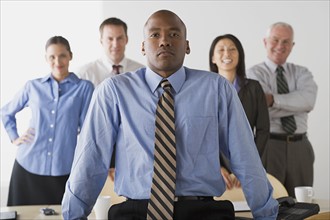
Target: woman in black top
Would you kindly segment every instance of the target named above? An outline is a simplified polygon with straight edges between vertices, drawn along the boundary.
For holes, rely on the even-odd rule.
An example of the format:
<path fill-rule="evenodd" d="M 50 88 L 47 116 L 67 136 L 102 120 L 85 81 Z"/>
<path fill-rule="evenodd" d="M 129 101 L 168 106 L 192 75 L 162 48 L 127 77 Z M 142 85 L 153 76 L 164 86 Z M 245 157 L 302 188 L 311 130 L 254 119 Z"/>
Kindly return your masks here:
<path fill-rule="evenodd" d="M 216 37 L 212 42 L 209 53 L 209 63 L 210 71 L 217 73 L 223 76 L 232 83 L 237 91 L 253 133 L 254 134 L 256 146 L 260 156 L 261 157 L 264 151 L 269 135 L 269 130 L 270 126 L 268 109 L 264 93 L 262 88 L 258 81 L 246 78 L 244 51 L 241 43 L 234 35 L 228 34 L 227 34 Z M 236 178 L 232 179 L 230 178 L 229 173 L 226 169 L 222 167 L 221 172 L 229 189 L 235 186 L 239 186 L 240 184 Z M 221 164 L 229 169 L 228 165 L 225 163 Z M 221 161 L 227 160 L 221 155 Z"/>

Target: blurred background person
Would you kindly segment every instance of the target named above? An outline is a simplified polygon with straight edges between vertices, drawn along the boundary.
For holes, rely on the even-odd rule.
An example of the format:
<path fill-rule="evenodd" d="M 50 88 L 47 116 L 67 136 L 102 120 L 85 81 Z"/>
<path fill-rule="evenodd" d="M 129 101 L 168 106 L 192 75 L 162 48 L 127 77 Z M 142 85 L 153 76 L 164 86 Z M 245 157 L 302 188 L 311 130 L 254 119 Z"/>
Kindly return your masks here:
<path fill-rule="evenodd" d="M 84 65 L 77 71 L 79 76 L 84 79 L 90 80 L 96 87 L 99 84 L 105 79 L 118 74 L 136 70 L 144 66 L 144 65 L 125 57 L 125 52 L 126 46 L 128 42 L 128 37 L 127 30 L 128 28 L 126 23 L 118 18 L 110 17 L 102 22 L 99 28 L 100 36 L 100 42 L 104 50 L 104 54 L 98 59 L 94 61 L 88 63 Z"/>
<path fill-rule="evenodd" d="M 66 39 L 60 36 L 54 36 L 47 41 L 45 49 L 46 53 L 45 58 L 51 69 L 51 73 L 41 78 L 31 80 L 26 83 L 24 87 L 16 94 L 12 100 L 1 109 L 1 115 L 4 127 L 7 132 L 12 143 L 18 146 L 16 158 L 13 169 L 10 184 L 8 200 L 8 206 L 23 205 L 50 204 L 61 204 L 66 182 L 70 172 L 78 135 L 84 121 L 94 87 L 92 83 L 88 81 L 79 79 L 75 74 L 69 71 L 69 64 L 72 59 L 72 54 L 69 43 Z M 26 132 L 20 135 L 17 129 L 17 124 L 15 115 L 26 107 L 30 107 L 32 113 L 32 117 L 30 121 L 29 127 Z"/>
<path fill-rule="evenodd" d="M 111 17 L 104 20 L 101 24 L 99 28 L 100 36 L 100 42 L 103 48 L 104 52 L 101 58 L 86 64 L 78 70 L 78 75 L 83 79 L 89 80 L 93 83 L 95 87 L 101 83 L 105 79 L 116 75 L 122 73 L 133 71 L 142 67 L 144 67 L 144 65 L 125 57 L 125 51 L 128 40 L 127 24 L 119 18 Z M 114 167 L 115 165 L 114 156 L 112 156 L 111 168 L 109 171 L 109 176 L 113 182 L 114 179 Z"/>
<path fill-rule="evenodd" d="M 294 31 L 291 25 L 283 22 L 278 22 L 271 25 L 267 31 L 264 41 L 264 45 L 267 52 L 267 57 L 265 61 L 252 67 L 247 71 L 247 75 L 251 78 L 257 79 L 263 88 L 267 101 L 270 118 L 270 136 L 263 158 L 264 165 L 267 171 L 281 181 L 286 188 L 290 196 L 294 197 L 294 186 L 313 186 L 313 175 L 314 153 L 313 148 L 307 136 L 308 120 L 308 113 L 313 110 L 316 101 L 317 91 L 317 86 L 310 71 L 305 67 L 287 62 L 287 59 L 291 52 L 294 45 Z"/>
<path fill-rule="evenodd" d="M 245 56 L 243 47 L 238 38 L 231 34 L 227 34 L 216 37 L 212 42 L 209 53 L 209 63 L 210 71 L 220 74 L 232 83 L 237 91 L 255 138 L 254 138 L 260 157 L 262 156 L 269 136 L 269 118 L 268 109 L 264 93 L 262 88 L 258 81 L 246 78 L 245 61 Z M 228 162 L 223 164 L 227 169 L 222 166 L 221 171 L 225 179 L 228 188 L 230 189 L 234 186 L 238 187 L 240 184 L 236 178 L 231 178 L 228 171 L 229 167 Z M 226 157 L 221 156 L 222 161 L 226 161 Z"/>

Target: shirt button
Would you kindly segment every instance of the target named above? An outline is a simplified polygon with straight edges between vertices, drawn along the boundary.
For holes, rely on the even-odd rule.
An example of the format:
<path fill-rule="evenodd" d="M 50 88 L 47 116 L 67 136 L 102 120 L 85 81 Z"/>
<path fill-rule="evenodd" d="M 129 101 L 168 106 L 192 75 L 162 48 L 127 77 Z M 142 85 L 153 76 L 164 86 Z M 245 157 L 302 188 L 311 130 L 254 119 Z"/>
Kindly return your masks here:
<path fill-rule="evenodd" d="M 52 128 L 55 126 L 52 124 L 49 126 Z"/>
<path fill-rule="evenodd" d="M 55 110 L 52 110 L 51 113 L 54 114 L 55 114 Z"/>
<path fill-rule="evenodd" d="M 55 102 L 58 100 L 55 98 L 54 101 Z"/>
<path fill-rule="evenodd" d="M 51 138 L 49 138 L 49 142 L 52 142 L 53 139 Z"/>
<path fill-rule="evenodd" d="M 50 156 L 51 156 L 51 152 L 48 152 L 47 155 Z"/>

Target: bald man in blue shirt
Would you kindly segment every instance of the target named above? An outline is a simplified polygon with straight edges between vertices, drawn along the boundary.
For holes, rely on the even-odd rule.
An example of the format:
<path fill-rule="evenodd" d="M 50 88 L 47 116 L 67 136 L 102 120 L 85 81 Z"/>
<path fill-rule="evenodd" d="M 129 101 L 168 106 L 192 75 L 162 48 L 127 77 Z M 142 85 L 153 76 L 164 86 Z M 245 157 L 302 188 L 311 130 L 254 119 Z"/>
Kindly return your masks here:
<path fill-rule="evenodd" d="M 148 202 L 150 198 L 154 166 L 155 115 L 157 103 L 164 90 L 158 85 L 165 79 L 170 82 L 175 103 L 176 170 L 174 213 L 173 219 L 234 219 L 233 207 L 226 202 L 213 201 L 213 196 L 221 196 L 226 189 L 225 183 L 220 173 L 219 153 L 223 152 L 229 159 L 233 172 L 240 181 L 255 219 L 276 219 L 279 204 L 272 197 L 273 189 L 268 181 L 254 142 L 252 133 L 236 91 L 230 83 L 218 74 L 183 67 L 184 55 L 190 53 L 189 43 L 186 39 L 186 27 L 180 18 L 172 11 L 160 10 L 151 15 L 144 27 L 144 41 L 142 45 L 142 52 L 147 58 L 148 67 L 116 76 L 106 80 L 95 90 L 86 119 L 86 126 L 83 127 L 76 153 L 72 172 L 67 184 L 62 206 L 64 219 L 86 219 L 90 212 L 105 182 L 114 144 L 117 144 L 115 190 L 117 194 L 127 197 L 127 201 L 110 207 L 109 219 L 146 219 Z"/>

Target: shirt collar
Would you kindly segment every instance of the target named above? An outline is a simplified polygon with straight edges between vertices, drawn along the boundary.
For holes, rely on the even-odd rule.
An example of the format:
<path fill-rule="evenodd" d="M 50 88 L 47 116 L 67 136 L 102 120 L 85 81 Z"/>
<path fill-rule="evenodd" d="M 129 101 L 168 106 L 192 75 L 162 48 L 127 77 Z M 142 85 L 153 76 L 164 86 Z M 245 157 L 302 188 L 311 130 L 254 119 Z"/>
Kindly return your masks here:
<path fill-rule="evenodd" d="M 68 76 L 69 77 L 67 77 L 62 81 L 61 82 L 61 83 L 68 82 L 75 83 L 75 84 L 79 82 L 80 80 L 76 75 L 71 72 L 70 72 Z M 51 73 L 47 75 L 41 79 L 42 84 L 43 83 L 46 82 L 50 80 L 55 80 L 52 75 Z"/>
<path fill-rule="evenodd" d="M 121 65 L 123 67 L 127 66 L 127 58 L 126 60 L 125 55 L 121 61 L 120 61 L 119 65 Z"/>
<path fill-rule="evenodd" d="M 184 82 L 186 78 L 186 73 L 184 67 L 182 66 L 181 68 L 174 73 L 169 77 L 166 79 L 169 81 L 173 88 L 176 93 L 178 93 L 182 87 Z M 148 67 L 146 69 L 146 81 L 149 87 L 153 94 L 156 91 L 159 85 L 159 84 L 163 79 L 163 77 L 162 77 L 153 71 Z"/>
<path fill-rule="evenodd" d="M 266 61 L 265 62 L 266 66 L 270 69 L 272 73 L 276 73 L 276 70 L 278 65 L 276 64 L 267 57 Z M 287 63 L 285 63 L 281 65 L 283 68 L 285 73 L 287 70 Z"/>

